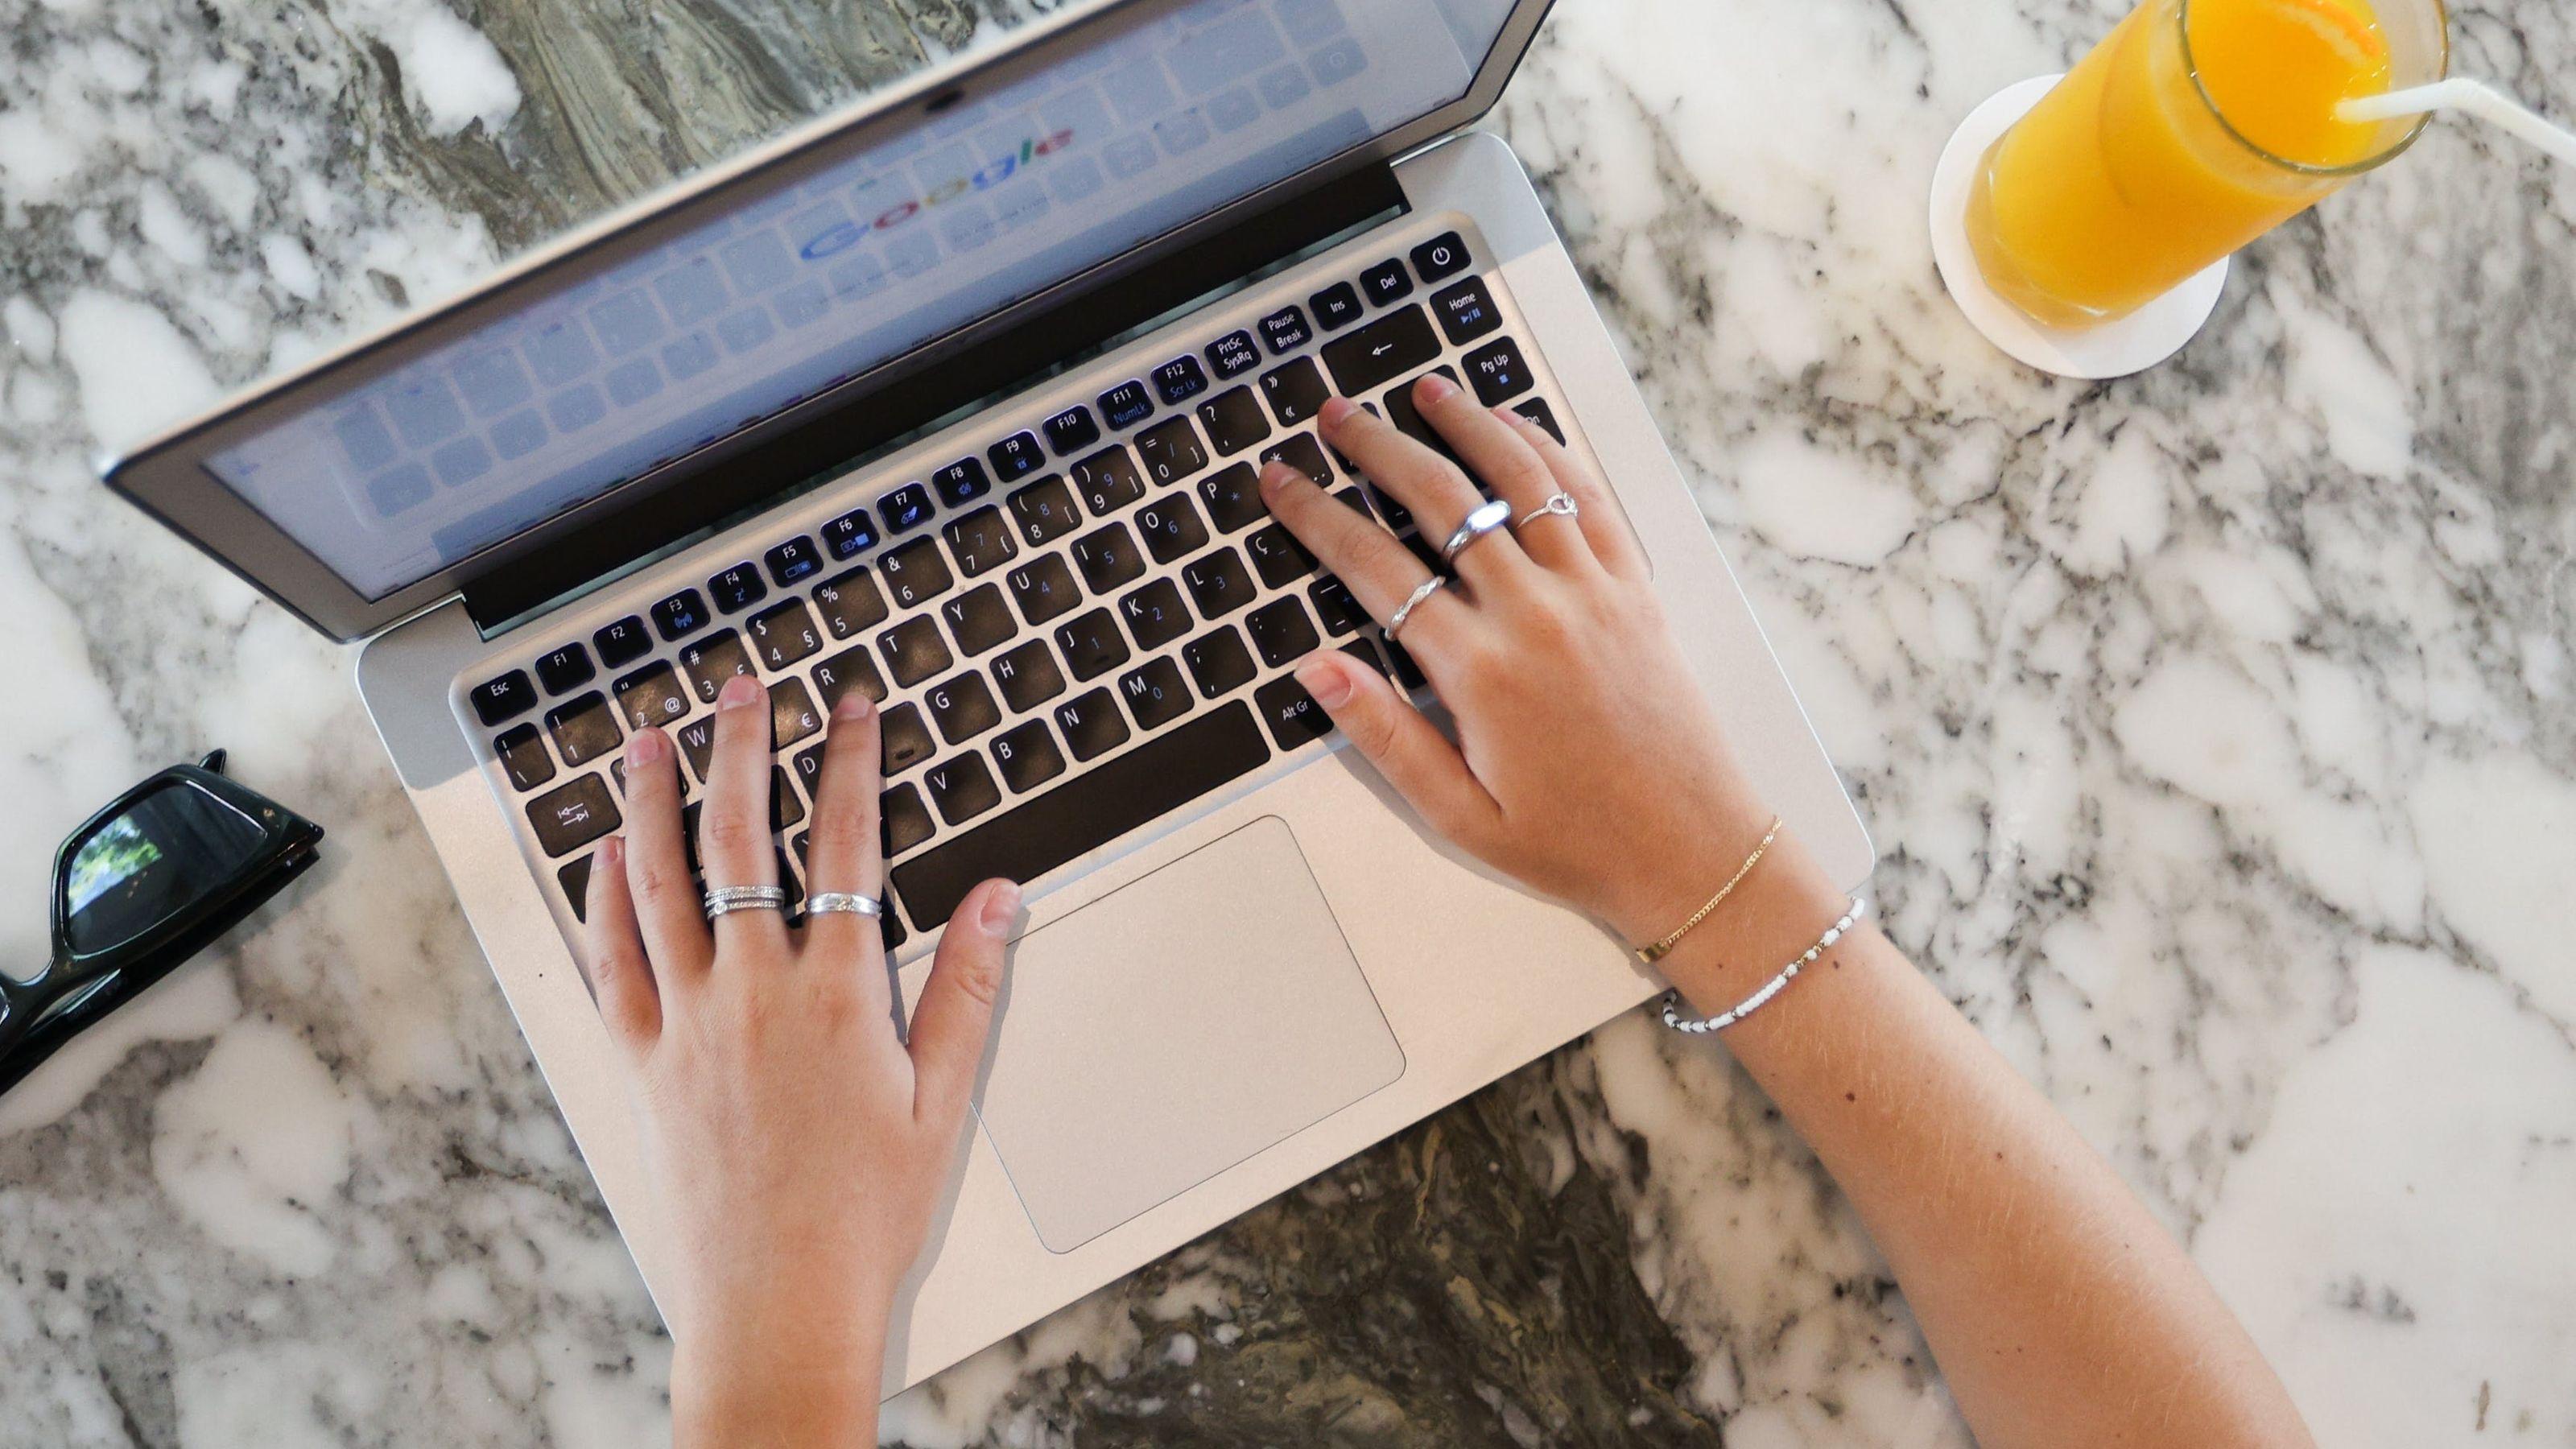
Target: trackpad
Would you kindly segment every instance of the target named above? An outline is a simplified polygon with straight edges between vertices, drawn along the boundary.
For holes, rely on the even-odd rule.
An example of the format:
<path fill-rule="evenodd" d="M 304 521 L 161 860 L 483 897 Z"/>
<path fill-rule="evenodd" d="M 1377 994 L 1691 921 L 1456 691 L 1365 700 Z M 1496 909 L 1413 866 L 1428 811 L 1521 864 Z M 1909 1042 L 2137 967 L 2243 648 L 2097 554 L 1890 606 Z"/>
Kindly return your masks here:
<path fill-rule="evenodd" d="M 1045 1247 L 1065 1253 L 1398 1079 L 1403 1056 L 1289 828 L 1274 816 L 1253 823 L 1022 937 L 1013 950 L 1011 974 L 979 1103 L 983 1123 Z"/>

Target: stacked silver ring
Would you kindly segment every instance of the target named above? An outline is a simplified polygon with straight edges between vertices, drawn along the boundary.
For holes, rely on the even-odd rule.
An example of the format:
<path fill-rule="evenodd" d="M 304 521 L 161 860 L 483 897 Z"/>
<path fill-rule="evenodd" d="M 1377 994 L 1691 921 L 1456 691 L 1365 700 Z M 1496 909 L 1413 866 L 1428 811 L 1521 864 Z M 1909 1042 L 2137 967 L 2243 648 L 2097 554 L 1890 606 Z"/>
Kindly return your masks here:
<path fill-rule="evenodd" d="M 721 886 L 709 888 L 703 896 L 702 905 L 706 917 L 711 921 L 732 912 L 750 910 L 785 911 L 788 892 L 781 886 Z"/>
<path fill-rule="evenodd" d="M 860 894 L 840 892 L 817 892 L 808 898 L 805 908 L 808 916 L 843 913 L 881 920 L 884 914 L 883 904 L 875 898 Z"/>

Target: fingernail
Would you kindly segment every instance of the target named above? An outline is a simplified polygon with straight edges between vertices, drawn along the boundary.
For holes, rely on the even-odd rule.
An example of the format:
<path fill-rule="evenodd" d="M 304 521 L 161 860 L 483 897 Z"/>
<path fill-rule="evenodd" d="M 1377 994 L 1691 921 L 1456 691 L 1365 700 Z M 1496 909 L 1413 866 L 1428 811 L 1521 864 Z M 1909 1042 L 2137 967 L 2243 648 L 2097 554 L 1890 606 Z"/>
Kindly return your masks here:
<path fill-rule="evenodd" d="M 1005 881 L 990 892 L 982 909 L 981 924 L 988 934 L 1000 935 L 1007 931 L 1019 913 L 1022 896 L 1020 888 L 1016 883 Z"/>
<path fill-rule="evenodd" d="M 1417 397 L 1425 401 L 1437 403 L 1455 395 L 1459 390 L 1457 386 L 1438 373 L 1427 374 L 1416 386 Z"/>
<path fill-rule="evenodd" d="M 629 741 L 626 748 L 626 757 L 630 768 L 648 765 L 659 760 L 663 746 L 663 737 L 659 731 L 649 729 L 635 734 Z"/>
<path fill-rule="evenodd" d="M 1258 477 L 1259 489 L 1266 495 L 1274 495 L 1289 484 L 1299 474 L 1285 462 L 1275 460 L 1264 465 Z"/>
<path fill-rule="evenodd" d="M 720 709 L 730 709 L 742 707 L 756 702 L 760 696 L 760 687 L 757 680 L 747 675 L 736 675 L 727 681 L 720 692 L 717 703 Z"/>
<path fill-rule="evenodd" d="M 833 709 L 833 717 L 844 720 L 855 720 L 864 718 L 873 711 L 873 702 L 864 692 L 853 690 L 844 695 Z"/>
<path fill-rule="evenodd" d="M 612 835 L 602 844 L 601 855 L 602 865 L 611 871 L 623 867 L 625 855 L 625 844 L 622 835 Z"/>
<path fill-rule="evenodd" d="M 1348 418 L 1356 409 L 1356 405 L 1347 398 L 1336 395 L 1327 399 L 1319 410 L 1319 417 L 1326 426 L 1336 426 Z"/>
<path fill-rule="evenodd" d="M 1497 419 L 1516 429 L 1529 421 L 1506 405 L 1496 405 L 1489 410 Z"/>
<path fill-rule="evenodd" d="M 1328 661 L 1320 658 L 1307 660 L 1294 671 L 1297 681 L 1328 712 L 1348 702 L 1353 693 L 1352 683 L 1342 670 Z"/>

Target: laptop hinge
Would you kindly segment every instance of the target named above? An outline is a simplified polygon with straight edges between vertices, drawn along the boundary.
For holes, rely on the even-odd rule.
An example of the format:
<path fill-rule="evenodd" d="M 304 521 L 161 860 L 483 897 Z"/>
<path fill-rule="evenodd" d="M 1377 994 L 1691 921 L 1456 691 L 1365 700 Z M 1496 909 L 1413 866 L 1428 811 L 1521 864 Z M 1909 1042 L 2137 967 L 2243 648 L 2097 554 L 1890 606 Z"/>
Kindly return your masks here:
<path fill-rule="evenodd" d="M 837 403 L 795 427 L 656 488 L 600 527 L 584 528 L 513 557 L 464 583 L 459 591 L 470 616 L 487 636 L 539 609 L 575 594 L 771 497 L 791 492 L 936 418 L 1045 374 L 1060 362 L 1369 220 L 1406 207 L 1390 164 L 1375 162 L 1320 183 L 1138 271 L 1076 296 L 937 361 Z"/>

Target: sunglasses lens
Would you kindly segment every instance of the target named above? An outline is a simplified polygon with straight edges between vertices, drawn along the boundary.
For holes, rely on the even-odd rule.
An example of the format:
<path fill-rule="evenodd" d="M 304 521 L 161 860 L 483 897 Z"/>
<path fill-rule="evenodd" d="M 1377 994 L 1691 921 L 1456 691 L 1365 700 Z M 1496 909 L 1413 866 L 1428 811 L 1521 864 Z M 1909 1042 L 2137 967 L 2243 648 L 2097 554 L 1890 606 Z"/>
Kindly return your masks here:
<path fill-rule="evenodd" d="M 89 954 L 121 944 L 190 908 L 237 872 L 259 846 L 265 832 L 259 822 L 211 794 L 184 781 L 173 781 L 132 802 L 125 811 L 95 827 L 75 848 L 62 889 L 70 944 L 75 953 Z"/>

